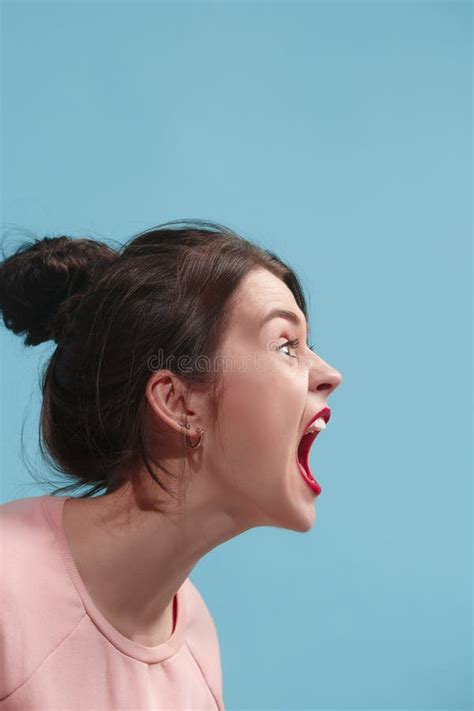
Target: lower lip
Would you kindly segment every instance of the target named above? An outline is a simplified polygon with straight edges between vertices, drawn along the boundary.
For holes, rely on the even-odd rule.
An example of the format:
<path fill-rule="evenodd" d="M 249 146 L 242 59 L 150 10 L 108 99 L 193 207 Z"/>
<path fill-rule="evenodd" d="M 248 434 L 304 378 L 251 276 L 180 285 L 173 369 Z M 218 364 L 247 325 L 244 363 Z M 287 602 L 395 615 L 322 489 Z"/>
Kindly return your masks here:
<path fill-rule="evenodd" d="M 299 470 L 301 475 L 306 483 L 313 491 L 318 497 L 322 490 L 318 482 L 311 476 L 309 476 L 305 469 L 299 460 L 297 453 L 296 459 Z"/>

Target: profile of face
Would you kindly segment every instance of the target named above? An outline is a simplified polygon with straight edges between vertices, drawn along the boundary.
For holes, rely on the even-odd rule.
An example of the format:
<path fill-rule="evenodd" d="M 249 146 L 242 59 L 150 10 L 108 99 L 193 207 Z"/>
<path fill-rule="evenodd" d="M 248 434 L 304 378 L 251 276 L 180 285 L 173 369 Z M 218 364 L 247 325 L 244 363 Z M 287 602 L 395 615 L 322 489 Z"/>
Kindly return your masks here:
<path fill-rule="evenodd" d="M 191 454 L 193 477 L 186 494 L 200 510 L 219 511 L 242 530 L 265 525 L 300 531 L 308 531 L 314 523 L 316 494 L 310 487 L 300 471 L 297 454 L 298 446 L 307 426 L 317 413 L 328 405 L 328 397 L 342 381 L 342 375 L 308 347 L 306 320 L 291 291 L 284 282 L 267 270 L 258 268 L 246 275 L 234 295 L 231 320 L 218 350 L 221 384 L 218 422 L 214 428 L 205 418 L 206 407 L 198 394 L 191 402 L 187 419 L 193 425 L 198 422 L 205 430 L 202 446 Z M 267 317 L 275 310 L 292 311 L 300 321 L 299 326 L 280 316 Z M 171 424 L 172 418 L 161 407 L 161 415 Z M 296 347 L 285 343 L 296 338 L 300 341 Z M 172 407 L 172 397 L 168 394 L 167 407 Z"/>

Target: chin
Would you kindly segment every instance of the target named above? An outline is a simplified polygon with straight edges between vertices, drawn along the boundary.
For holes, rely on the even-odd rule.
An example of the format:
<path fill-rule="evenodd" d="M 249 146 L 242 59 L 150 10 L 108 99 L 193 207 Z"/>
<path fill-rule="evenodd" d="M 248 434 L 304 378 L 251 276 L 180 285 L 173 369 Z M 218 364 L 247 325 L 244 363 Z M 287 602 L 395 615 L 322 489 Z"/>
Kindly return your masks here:
<path fill-rule="evenodd" d="M 302 506 L 292 509 L 291 512 L 287 512 L 285 518 L 281 517 L 280 522 L 274 521 L 273 526 L 301 533 L 305 533 L 311 530 L 314 524 L 316 517 L 316 509 L 313 501 L 313 505 L 307 503 L 306 506 Z"/>
<path fill-rule="evenodd" d="M 308 514 L 300 517 L 300 520 L 296 526 L 292 530 L 303 533 L 307 532 L 311 530 L 314 524 L 316 517 L 316 510 L 314 506 L 308 511 Z"/>
<path fill-rule="evenodd" d="M 314 524 L 316 517 L 316 498 L 298 471 L 293 468 L 289 477 L 283 478 L 280 487 L 273 487 L 271 494 L 261 505 L 255 507 L 249 518 L 253 520 L 252 527 L 269 527 L 280 528 L 303 533 L 310 531 Z M 259 496 L 255 496 L 253 501 L 259 500 Z"/>

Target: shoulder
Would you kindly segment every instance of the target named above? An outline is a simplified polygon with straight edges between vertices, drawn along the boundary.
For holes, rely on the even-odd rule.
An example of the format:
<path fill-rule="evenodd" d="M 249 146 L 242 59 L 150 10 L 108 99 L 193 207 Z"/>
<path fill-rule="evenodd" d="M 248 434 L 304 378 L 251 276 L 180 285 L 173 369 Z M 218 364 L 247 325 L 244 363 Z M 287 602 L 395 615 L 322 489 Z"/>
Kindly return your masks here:
<path fill-rule="evenodd" d="M 187 645 L 215 697 L 222 703 L 222 673 L 219 638 L 215 624 L 206 602 L 197 587 L 188 576 L 186 583 L 186 615 L 187 619 L 186 638 Z"/>
<path fill-rule="evenodd" d="M 0 504 L 0 557 L 2 573 L 2 582 L 0 586 L 0 699 L 4 698 L 18 688 L 41 663 L 67 636 L 85 614 L 61 557 L 53 528 L 49 524 L 42 505 L 42 497 L 29 497 Z"/>
<path fill-rule="evenodd" d="M 211 613 L 201 593 L 195 583 L 188 576 L 186 583 L 187 588 L 186 595 L 187 610 L 189 615 L 188 623 L 201 624 L 203 623 L 214 625 Z"/>
<path fill-rule="evenodd" d="M 42 562 L 38 556 L 40 552 L 47 554 L 53 541 L 52 531 L 48 531 L 41 505 L 41 497 L 29 497 L 0 504 L 0 548 L 2 564 L 2 586 L 0 590 L 0 594 L 7 596 L 13 592 L 21 596 L 29 582 L 36 582 L 38 569 L 41 570 Z M 31 603 L 32 591 L 30 586 L 29 593 Z"/>

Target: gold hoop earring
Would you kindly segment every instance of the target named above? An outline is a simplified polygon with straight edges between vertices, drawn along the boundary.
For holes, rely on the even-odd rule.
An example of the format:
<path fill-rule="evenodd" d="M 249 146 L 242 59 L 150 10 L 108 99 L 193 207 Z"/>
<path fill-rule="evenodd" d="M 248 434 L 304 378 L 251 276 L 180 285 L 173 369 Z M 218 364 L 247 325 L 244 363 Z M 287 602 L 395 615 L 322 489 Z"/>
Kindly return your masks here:
<path fill-rule="evenodd" d="M 196 449 L 201 446 L 204 430 L 198 426 L 197 425 L 196 430 L 199 435 L 199 437 L 198 441 L 194 444 L 192 443 L 187 434 L 185 435 L 186 443 L 187 447 L 189 448 Z M 192 426 L 188 423 L 181 423 L 182 425 L 188 429 Z"/>

